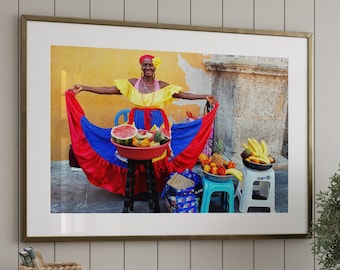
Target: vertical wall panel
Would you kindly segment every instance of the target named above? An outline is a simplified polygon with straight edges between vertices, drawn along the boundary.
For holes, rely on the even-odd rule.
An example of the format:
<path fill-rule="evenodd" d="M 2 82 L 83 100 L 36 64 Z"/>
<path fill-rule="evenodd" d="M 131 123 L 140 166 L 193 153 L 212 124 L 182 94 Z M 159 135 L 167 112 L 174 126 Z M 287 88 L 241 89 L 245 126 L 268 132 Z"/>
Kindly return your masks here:
<path fill-rule="evenodd" d="M 158 12 L 159 23 L 181 24 L 188 25 L 190 24 L 190 0 L 174 0 L 170 1 L 166 0 L 159 0 L 159 14 Z"/>
<path fill-rule="evenodd" d="M 157 241 L 143 241 L 139 242 L 129 241 L 125 243 L 125 270 L 145 269 L 152 270 L 157 270 Z"/>
<path fill-rule="evenodd" d="M 90 5 L 90 18 L 95 19 L 120 20 L 121 21 L 125 20 L 124 19 L 124 0 L 91 0 Z"/>
<path fill-rule="evenodd" d="M 223 27 L 242 28 L 246 28 L 250 29 L 254 28 L 254 0 L 223 0 Z M 248 270 L 253 270 L 253 241 L 229 241 L 227 240 L 223 242 L 223 269 Z"/>
<path fill-rule="evenodd" d="M 327 0 L 325 1 L 315 1 L 315 82 L 315 111 L 316 115 L 315 130 L 316 145 L 315 152 L 315 162 L 316 166 L 315 171 L 315 189 L 317 193 L 321 190 L 327 190 L 329 183 L 329 177 L 333 176 L 339 169 L 340 159 L 338 153 L 340 149 L 339 136 L 340 126 L 339 121 L 335 120 L 340 114 L 340 109 L 338 102 L 340 99 L 340 92 L 337 87 L 340 83 L 339 69 L 340 53 L 339 55 L 340 38 L 339 29 L 340 19 L 339 14 L 340 6 L 340 2 L 336 0 Z M 318 264 L 315 269 L 320 269 Z"/>
<path fill-rule="evenodd" d="M 56 262 L 75 262 L 79 263 L 84 266 L 85 269 L 90 269 L 89 266 L 89 246 L 87 242 L 59 242 L 55 244 L 55 250 Z"/>
<path fill-rule="evenodd" d="M 55 0 L 55 16 L 66 17 L 87 18 L 89 18 L 89 2 L 90 4 L 89 0 Z"/>
<path fill-rule="evenodd" d="M 191 269 L 200 270 L 214 269 L 215 270 L 223 270 L 222 259 L 222 247 L 223 241 L 215 240 L 211 241 L 191 241 Z"/>
<path fill-rule="evenodd" d="M 115 241 L 113 242 L 90 242 L 90 248 L 89 269 L 92 270 L 112 269 L 119 270 L 125 270 L 124 253 L 124 241 Z M 91 0 L 90 5 L 90 18 L 93 19 L 121 20 L 122 22 L 124 19 L 124 0 Z"/>
<path fill-rule="evenodd" d="M 284 0 L 255 0 L 255 28 L 258 29 L 284 30 Z"/>
<path fill-rule="evenodd" d="M 93 270 L 111 269 L 118 270 L 124 270 L 124 243 L 119 241 L 115 242 L 92 242 L 90 246 L 91 248 L 91 252 L 90 269 Z"/>
<path fill-rule="evenodd" d="M 338 153 L 340 149 L 339 139 L 339 133 L 340 125 L 338 121 L 331 121 L 332 117 L 340 115 L 340 109 L 338 102 L 340 99 L 340 91 L 338 91 L 338 85 L 340 85 L 339 67 L 340 57 L 339 51 L 340 43 L 339 25 L 340 21 L 339 13 L 340 9 L 340 1 L 334 0 L 329 0 L 325 1 L 316 1 L 315 34 L 315 71 L 316 75 L 315 82 L 316 93 L 315 97 L 316 123 L 315 135 L 317 142 L 315 152 L 316 172 L 316 191 L 322 190 L 326 190 L 329 184 L 329 178 L 337 171 L 340 160 Z"/>
<path fill-rule="evenodd" d="M 223 27 L 240 28 L 246 28 L 250 29 L 253 28 L 254 12 L 253 0 L 223 0 Z"/>
<path fill-rule="evenodd" d="M 18 0 L 19 4 L 20 12 L 22 14 L 38 15 L 53 16 L 54 14 L 54 0 Z"/>
<path fill-rule="evenodd" d="M 223 243 L 223 269 L 244 270 L 253 270 L 253 260 L 254 262 L 253 253 L 253 240 L 224 240 Z"/>
<path fill-rule="evenodd" d="M 296 31 L 309 32 L 314 33 L 314 2 L 309 0 L 285 0 L 285 31 Z M 311 246 L 312 240 L 303 240 L 289 239 L 285 241 L 285 270 L 304 269 L 313 269 L 314 265 L 314 261 L 313 256 L 311 250 Z"/>
<path fill-rule="evenodd" d="M 285 240 L 285 270 L 308 269 L 313 269 L 314 265 L 314 261 L 313 256 L 311 250 L 312 239 L 305 240 L 301 239 L 287 239 L 289 240 Z"/>
<path fill-rule="evenodd" d="M 125 19 L 128 21 L 144 22 L 148 22 L 157 23 L 158 17 L 158 7 L 157 0 L 142 0 L 144 1 L 136 0 L 125 0 Z"/>
<path fill-rule="evenodd" d="M 190 241 L 159 241 L 158 246 L 159 251 L 158 254 L 158 270 L 174 270 L 172 269 L 181 270 L 185 270 L 190 269 Z"/>
<path fill-rule="evenodd" d="M 23 14 L 39 15 L 46 16 L 54 16 L 54 0 L 18 0 L 19 6 L 19 17 Z M 37 250 L 41 252 L 45 261 L 48 262 L 55 262 L 54 244 L 53 242 L 43 243 L 30 243 L 27 242 L 23 243 L 19 243 L 19 251 L 25 247 L 32 246 Z"/>
<path fill-rule="evenodd" d="M 284 240 L 256 240 L 254 250 L 254 269 L 269 270 L 275 269 L 276 270 L 285 270 L 284 265 Z"/>
<path fill-rule="evenodd" d="M 1 2 L 0 19 L 0 30 L 2 37 L 0 44 L 0 78 L 2 86 L 0 91 L 2 96 L 0 100 L 0 124 L 2 128 L 1 134 L 0 147 L 2 156 L 0 166 L 1 174 L 0 205 L 1 220 L 0 241 L 0 260 L 2 269 L 16 269 L 18 264 L 17 248 L 18 244 L 18 171 L 18 159 L 17 155 L 18 149 L 18 105 L 18 82 L 17 78 L 18 74 L 18 37 L 17 33 L 18 25 L 18 19 L 17 15 L 18 5 L 18 1 L 8 0 Z"/>
<path fill-rule="evenodd" d="M 254 29 L 280 30 L 284 30 L 284 0 L 255 0 L 254 15 Z M 268 270 L 273 269 L 280 270 L 284 270 L 284 240 L 274 240 L 268 241 L 260 240 L 256 240 L 254 248 L 254 269 Z"/>
<path fill-rule="evenodd" d="M 222 25 L 222 1 L 220 0 L 212 0 L 208 1 L 204 0 L 193 0 L 195 1 L 191 1 L 191 24 L 193 25 L 197 25 L 212 26 L 221 27 Z"/>
<path fill-rule="evenodd" d="M 79 242 L 69 243 L 59 242 L 55 244 L 55 262 L 71 262 L 73 261 L 81 264 L 86 268 L 84 269 L 89 269 L 89 242 Z M 55 0 L 55 15 L 61 17 L 89 18 L 89 0 L 86 1 L 82 0 Z"/>
<path fill-rule="evenodd" d="M 285 31 L 291 31 L 314 32 L 314 1 L 306 0 L 298 0 L 300 1 L 292 0 L 285 0 Z"/>

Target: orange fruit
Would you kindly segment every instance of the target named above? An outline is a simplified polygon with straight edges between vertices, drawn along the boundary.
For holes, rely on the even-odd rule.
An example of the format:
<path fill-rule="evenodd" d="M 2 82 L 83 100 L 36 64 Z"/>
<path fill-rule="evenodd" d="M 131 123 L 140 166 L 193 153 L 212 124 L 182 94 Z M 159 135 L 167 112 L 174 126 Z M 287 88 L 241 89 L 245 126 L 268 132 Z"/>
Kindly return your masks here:
<path fill-rule="evenodd" d="M 200 153 L 198 158 L 201 162 L 205 160 L 208 160 L 208 156 L 204 153 L 202 153 L 204 152 Z"/>
<path fill-rule="evenodd" d="M 202 160 L 200 161 L 202 165 L 209 165 L 209 163 L 210 163 L 208 159 L 206 160 Z"/>
<path fill-rule="evenodd" d="M 206 172 L 210 172 L 210 168 L 211 169 L 209 165 L 210 164 L 206 164 L 203 166 L 203 170 Z"/>
<path fill-rule="evenodd" d="M 216 163 L 212 161 L 211 163 L 210 161 L 210 166 L 213 167 L 217 167 L 217 164 Z"/>
<path fill-rule="evenodd" d="M 216 166 L 211 166 L 210 173 L 216 175 L 218 174 L 218 167 Z"/>

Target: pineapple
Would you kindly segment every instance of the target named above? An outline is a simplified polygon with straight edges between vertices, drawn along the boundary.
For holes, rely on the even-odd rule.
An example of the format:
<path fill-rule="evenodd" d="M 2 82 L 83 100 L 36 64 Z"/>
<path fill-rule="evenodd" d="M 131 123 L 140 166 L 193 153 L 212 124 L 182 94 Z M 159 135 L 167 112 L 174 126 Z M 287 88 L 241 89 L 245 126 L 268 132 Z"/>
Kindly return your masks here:
<path fill-rule="evenodd" d="M 224 159 L 223 158 L 222 154 L 224 150 L 224 143 L 222 139 L 218 138 L 214 143 L 213 148 L 212 161 L 216 163 L 218 167 L 219 166 L 223 166 Z"/>

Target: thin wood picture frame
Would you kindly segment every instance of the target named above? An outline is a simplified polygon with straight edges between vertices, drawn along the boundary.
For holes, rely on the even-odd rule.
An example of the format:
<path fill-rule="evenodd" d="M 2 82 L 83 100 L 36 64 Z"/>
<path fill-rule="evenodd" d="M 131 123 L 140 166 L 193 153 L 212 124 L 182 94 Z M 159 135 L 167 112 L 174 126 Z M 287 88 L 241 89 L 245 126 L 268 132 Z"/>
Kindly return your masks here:
<path fill-rule="evenodd" d="M 189 26 L 67 18 L 29 15 L 22 15 L 21 21 L 20 140 L 20 152 L 21 218 L 21 241 L 141 240 L 154 239 L 245 239 L 268 238 L 309 238 L 312 219 L 312 186 L 314 175 L 314 122 L 313 113 L 314 107 L 313 78 L 313 37 L 312 33 Z M 51 133 L 52 120 L 52 96 L 51 92 L 53 80 L 51 46 L 66 46 L 82 48 L 152 51 L 184 53 L 197 53 L 205 55 L 253 56 L 257 57 L 287 59 L 288 81 L 287 88 L 288 125 L 289 151 L 287 179 L 288 183 L 288 210 L 284 213 L 211 213 L 207 214 L 141 213 L 136 214 L 110 213 L 52 213 L 51 208 L 51 182 L 52 138 L 55 139 Z M 67 79 L 58 92 L 61 101 L 65 90 L 72 86 Z M 68 124 L 65 120 L 66 108 L 59 104 L 64 111 L 60 114 L 61 129 Z M 64 137 L 59 139 L 65 147 L 69 142 Z M 149 42 L 138 42 L 143 38 Z M 77 74 L 72 79 L 79 79 Z"/>

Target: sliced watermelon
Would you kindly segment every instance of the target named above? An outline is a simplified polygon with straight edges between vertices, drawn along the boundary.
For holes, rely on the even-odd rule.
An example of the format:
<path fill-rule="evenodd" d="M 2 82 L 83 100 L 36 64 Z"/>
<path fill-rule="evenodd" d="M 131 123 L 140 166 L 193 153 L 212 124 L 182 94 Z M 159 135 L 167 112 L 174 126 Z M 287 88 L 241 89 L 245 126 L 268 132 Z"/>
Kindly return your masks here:
<path fill-rule="evenodd" d="M 114 141 L 119 144 L 126 145 L 132 145 L 132 139 L 137 135 L 138 131 L 138 130 L 135 126 L 128 124 L 123 124 L 116 126 L 111 129 L 111 136 Z"/>

